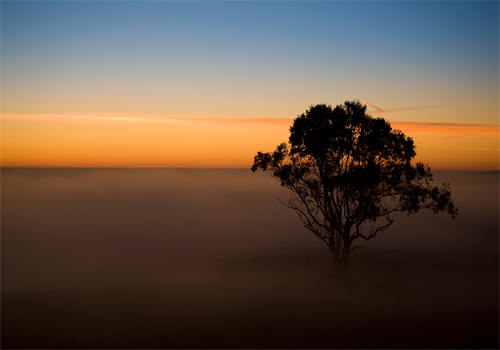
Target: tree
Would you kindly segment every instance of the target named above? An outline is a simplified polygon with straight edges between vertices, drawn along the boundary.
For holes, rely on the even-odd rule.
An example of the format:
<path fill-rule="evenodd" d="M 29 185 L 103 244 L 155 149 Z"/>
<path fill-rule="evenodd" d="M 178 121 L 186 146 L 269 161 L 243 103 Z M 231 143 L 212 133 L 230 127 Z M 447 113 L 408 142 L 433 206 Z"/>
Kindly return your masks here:
<path fill-rule="evenodd" d="M 416 154 L 413 139 L 392 128 L 384 118 L 374 118 L 366 113 L 366 107 L 356 101 L 333 107 L 322 104 L 313 106 L 297 117 L 290 128 L 289 142 L 278 145 L 273 153 L 257 152 L 251 170 L 269 171 L 293 194 L 286 205 L 297 213 L 305 227 L 325 243 L 329 248 L 340 273 L 346 270 L 350 253 L 359 246 L 352 244 L 358 240 L 371 240 L 394 223 L 393 214 L 399 212 L 413 214 L 422 209 L 429 209 L 436 213 L 447 212 L 453 219 L 458 212 L 452 201 L 448 183 L 444 183 L 439 187 L 432 185 L 433 177 L 429 166 L 421 163 L 412 164 L 412 160 Z"/>

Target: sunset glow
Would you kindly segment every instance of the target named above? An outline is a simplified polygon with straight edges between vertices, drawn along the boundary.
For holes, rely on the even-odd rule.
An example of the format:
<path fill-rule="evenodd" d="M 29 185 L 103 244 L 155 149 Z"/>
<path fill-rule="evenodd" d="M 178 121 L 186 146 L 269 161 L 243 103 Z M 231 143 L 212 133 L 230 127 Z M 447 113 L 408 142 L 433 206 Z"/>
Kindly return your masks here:
<path fill-rule="evenodd" d="M 2 102 L 1 107 L 2 167 L 235 167 L 248 168 L 257 150 L 269 151 L 287 139 L 292 120 L 311 105 L 321 103 L 336 105 L 348 100 L 360 99 L 374 117 L 383 117 L 417 141 L 417 158 L 439 169 L 498 169 L 498 23 L 492 3 L 475 6 L 460 4 L 324 3 L 154 2 L 150 3 L 78 2 L 2 2 Z M 474 22 L 464 27 L 463 17 Z M 354 27 L 351 20 L 354 13 L 358 19 Z"/>
<path fill-rule="evenodd" d="M 1 349 L 498 349 L 500 131 L 499 108 L 500 0 L 0 0 L 0 123 Z"/>
<path fill-rule="evenodd" d="M 158 116 L 108 115 L 27 115 L 7 114 L 2 116 L 2 165 L 10 167 L 214 167 L 247 168 L 257 150 L 270 151 L 279 143 L 287 140 L 292 119 L 171 117 Z M 480 125 L 470 124 L 401 122 L 393 121 L 392 127 L 403 131 L 406 135 L 414 137 L 417 147 L 417 160 L 427 162 L 439 169 L 494 169 L 498 167 L 498 139 L 500 132 L 498 125 Z"/>

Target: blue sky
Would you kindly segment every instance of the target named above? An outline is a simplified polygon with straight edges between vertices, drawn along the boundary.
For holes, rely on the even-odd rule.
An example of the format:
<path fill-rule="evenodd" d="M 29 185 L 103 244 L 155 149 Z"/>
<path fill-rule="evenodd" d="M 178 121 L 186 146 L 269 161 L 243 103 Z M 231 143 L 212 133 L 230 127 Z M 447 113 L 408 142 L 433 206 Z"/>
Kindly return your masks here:
<path fill-rule="evenodd" d="M 23 2 L 3 1 L 1 5 L 2 128 L 3 164 L 10 166 L 105 166 L 247 167 L 257 150 L 269 150 L 287 138 L 289 122 L 312 104 L 323 103 L 335 105 L 347 100 L 360 99 L 383 110 L 368 106 L 369 113 L 386 118 L 395 126 L 415 138 L 419 160 L 428 161 L 444 169 L 498 169 L 499 2 L 430 1 L 276 2 L 123 1 L 89 2 L 53 1 Z"/>
<path fill-rule="evenodd" d="M 57 92 L 72 93 L 73 111 L 104 112 L 144 111 L 171 112 L 160 102 L 162 91 L 183 101 L 201 99 L 202 105 L 221 99 L 218 113 L 235 115 L 253 99 L 257 103 L 271 97 L 280 105 L 290 99 L 305 104 L 329 100 L 333 103 L 352 97 L 364 98 L 375 104 L 389 106 L 450 104 L 466 95 L 484 97 L 489 105 L 498 80 L 498 2 L 197 2 L 24 2 L 2 2 L 2 60 L 5 109 L 9 112 L 34 112 L 38 104 L 41 112 L 64 112 L 70 109 L 57 98 Z M 120 105 L 112 94 L 137 97 L 138 106 Z M 93 93 L 88 91 L 92 87 L 95 94 L 111 93 L 109 104 L 93 104 Z M 279 116 L 279 108 L 267 102 L 262 105 L 273 116 Z M 240 101 L 240 105 L 222 101 L 228 97 Z M 215 107 L 208 107 L 207 114 L 216 115 Z M 188 114 L 200 115 L 200 111 L 190 108 Z M 492 122 L 490 115 L 478 119 Z M 171 110 L 182 115 L 179 106 Z M 30 107 L 21 101 L 21 93 Z M 78 103 L 78 97 L 87 99 Z"/>

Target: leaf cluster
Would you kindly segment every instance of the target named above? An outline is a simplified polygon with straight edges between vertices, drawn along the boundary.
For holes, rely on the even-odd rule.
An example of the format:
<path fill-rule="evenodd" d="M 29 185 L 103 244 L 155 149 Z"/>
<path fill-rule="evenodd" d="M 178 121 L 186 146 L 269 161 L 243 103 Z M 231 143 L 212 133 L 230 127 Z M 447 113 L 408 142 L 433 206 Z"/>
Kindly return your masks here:
<path fill-rule="evenodd" d="M 304 113 L 297 117 L 290 129 L 289 142 L 278 145 L 273 153 L 257 152 L 251 171 L 261 170 L 269 172 L 294 194 L 287 205 L 296 211 L 306 226 L 332 248 L 340 245 L 349 246 L 357 238 L 369 239 L 392 224 L 391 214 L 397 212 L 412 214 L 422 209 L 429 209 L 436 213 L 445 212 L 455 217 L 457 210 L 452 201 L 449 184 L 444 183 L 440 186 L 434 186 L 430 167 L 421 163 L 411 164 L 416 154 L 413 139 L 396 130 L 384 118 L 374 118 L 366 113 L 366 106 L 356 101 L 333 107 L 323 104 L 312 106 Z M 372 223 L 370 231 L 365 229 L 366 223 Z"/>

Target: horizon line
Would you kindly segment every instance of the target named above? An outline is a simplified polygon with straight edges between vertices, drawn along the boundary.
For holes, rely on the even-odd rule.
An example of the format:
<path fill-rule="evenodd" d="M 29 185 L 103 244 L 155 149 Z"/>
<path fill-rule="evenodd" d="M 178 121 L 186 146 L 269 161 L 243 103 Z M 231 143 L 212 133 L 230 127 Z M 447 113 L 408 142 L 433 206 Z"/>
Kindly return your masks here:
<path fill-rule="evenodd" d="M 40 170 L 47 169 L 57 169 L 80 170 L 131 170 L 135 169 L 140 170 L 246 170 L 251 171 L 251 167 L 182 167 L 160 166 L 153 166 L 149 167 L 145 166 L 141 166 L 137 167 L 133 166 L 121 166 L 117 167 L 109 166 L 0 166 L 0 171 L 6 169 L 36 169 Z M 500 169 L 484 169 L 462 168 L 445 168 L 431 167 L 431 171 L 456 171 L 479 172 L 487 172 L 491 173 L 496 172 L 500 172 Z"/>

